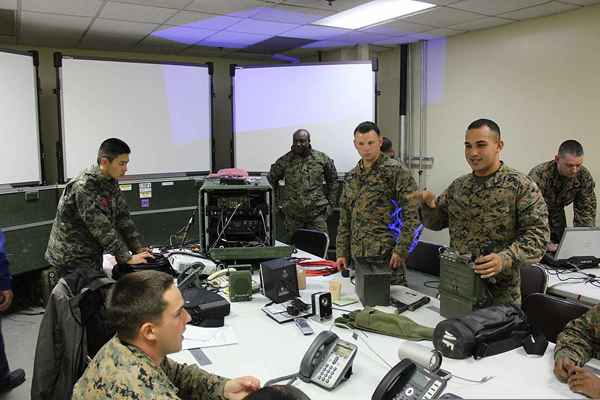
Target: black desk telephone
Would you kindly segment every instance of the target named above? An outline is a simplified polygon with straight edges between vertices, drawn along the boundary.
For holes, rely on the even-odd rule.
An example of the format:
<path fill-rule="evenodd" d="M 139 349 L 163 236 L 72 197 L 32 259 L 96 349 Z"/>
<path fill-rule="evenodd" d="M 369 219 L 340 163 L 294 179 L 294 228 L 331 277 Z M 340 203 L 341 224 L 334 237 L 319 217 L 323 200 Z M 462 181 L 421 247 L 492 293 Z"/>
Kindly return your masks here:
<path fill-rule="evenodd" d="M 440 371 L 433 373 L 417 365 L 409 359 L 406 358 L 401 361 L 389 371 L 380 383 L 373 394 L 371 400 L 434 400 L 439 397 L 446 385 L 447 377 L 446 373 Z"/>
<path fill-rule="evenodd" d="M 330 331 L 322 331 L 315 339 L 305 354 L 301 363 L 299 375 L 300 379 L 306 382 L 313 382 L 329 390 L 334 389 L 342 382 L 349 378 L 352 373 L 352 363 L 357 351 L 357 346 L 349 342 L 342 340 L 334 333 Z"/>

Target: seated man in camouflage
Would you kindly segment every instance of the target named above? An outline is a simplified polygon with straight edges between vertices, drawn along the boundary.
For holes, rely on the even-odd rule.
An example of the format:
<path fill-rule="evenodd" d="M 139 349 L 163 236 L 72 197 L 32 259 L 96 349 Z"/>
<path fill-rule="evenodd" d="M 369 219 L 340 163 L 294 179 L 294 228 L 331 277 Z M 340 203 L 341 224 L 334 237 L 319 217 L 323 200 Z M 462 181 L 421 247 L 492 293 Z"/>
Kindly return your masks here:
<path fill-rule="evenodd" d="M 600 306 L 597 305 L 581 317 L 570 322 L 558 336 L 555 351 L 555 362 L 554 373 L 560 381 L 568 382 L 570 388 L 573 392 L 580 393 L 593 398 L 600 398 L 600 378 L 591 371 L 581 367 L 592 358 L 600 358 Z"/>
<path fill-rule="evenodd" d="M 186 325 L 192 319 L 184 307 L 184 301 L 171 276 L 157 271 L 142 271 L 127 275 L 116 283 L 109 297 L 108 314 L 117 334 L 100 349 L 74 387 L 72 400 L 87 400 L 115 398 L 126 400 L 157 399 L 238 400 L 259 389 L 260 383 L 256 377 L 246 377 L 228 379 L 205 372 L 194 365 L 190 366 L 177 363 L 167 358 L 167 354 L 181 351 L 183 335 Z"/>
<path fill-rule="evenodd" d="M 486 280 L 495 304 L 521 304 L 520 281 L 520 266 L 537 262 L 542 258 L 549 239 L 548 214 L 542 194 L 531 178 L 505 165 L 500 158 L 503 145 L 499 125 L 488 119 L 480 119 L 471 123 L 467 128 L 464 141 L 465 157 L 473 172 L 455 179 L 439 197 L 428 191 L 415 193 L 414 197 L 419 200 L 422 221 L 426 228 L 434 230 L 449 229 L 450 247 L 463 254 L 469 253 L 476 256 L 474 271 Z"/>

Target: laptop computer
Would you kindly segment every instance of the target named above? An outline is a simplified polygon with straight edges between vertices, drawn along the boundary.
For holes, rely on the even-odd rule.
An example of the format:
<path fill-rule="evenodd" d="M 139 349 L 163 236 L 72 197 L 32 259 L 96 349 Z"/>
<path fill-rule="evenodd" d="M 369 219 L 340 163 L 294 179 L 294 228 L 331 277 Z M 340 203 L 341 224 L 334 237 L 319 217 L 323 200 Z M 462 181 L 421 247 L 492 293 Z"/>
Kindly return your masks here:
<path fill-rule="evenodd" d="M 581 269 L 598 267 L 600 260 L 600 228 L 596 227 L 570 227 L 565 229 L 559 246 L 554 256 L 547 252 L 542 261 L 543 263 L 554 267 L 567 268 L 574 266 Z"/>

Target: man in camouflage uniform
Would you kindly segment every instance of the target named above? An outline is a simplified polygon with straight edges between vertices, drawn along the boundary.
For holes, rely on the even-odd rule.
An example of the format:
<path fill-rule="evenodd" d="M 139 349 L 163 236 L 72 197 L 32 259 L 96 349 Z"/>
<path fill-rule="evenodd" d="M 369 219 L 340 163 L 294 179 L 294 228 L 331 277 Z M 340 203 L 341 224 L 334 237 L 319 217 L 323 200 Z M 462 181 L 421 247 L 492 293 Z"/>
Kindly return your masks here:
<path fill-rule="evenodd" d="M 100 146 L 96 165 L 85 170 L 78 176 L 67 183 L 58 205 L 57 214 L 53 224 L 45 256 L 46 260 L 63 275 L 78 269 L 89 269 L 102 270 L 103 252 L 113 254 L 118 262 L 133 264 L 146 263 L 146 257 L 153 257 L 140 244 L 140 237 L 130 216 L 126 202 L 120 190 L 117 179 L 126 174 L 130 150 L 126 143 L 116 138 L 112 138 L 104 141 Z M 130 255 L 129 250 L 135 254 Z"/>
<path fill-rule="evenodd" d="M 574 204 L 574 226 L 596 226 L 596 197 L 594 189 L 595 185 L 593 178 L 588 169 L 583 166 L 583 159 L 584 153 L 582 145 L 574 140 L 567 140 L 560 145 L 558 153 L 553 160 L 538 165 L 529 172 L 529 176 L 534 180 L 542 192 L 548 208 L 551 237 L 551 242 L 548 246 L 548 251 L 555 252 L 563 234 L 566 224 L 565 207 L 572 203 Z"/>
<path fill-rule="evenodd" d="M 415 202 L 408 202 L 407 195 L 417 189 L 416 182 L 407 169 L 403 168 L 400 162 L 389 157 L 381 152 L 382 139 L 379 128 L 371 121 L 359 124 L 354 133 L 354 144 L 361 157 L 356 167 L 347 174 L 340 202 L 340 219 L 336 244 L 338 269 L 346 269 L 350 256 L 356 268 L 368 268 L 377 273 L 390 271 L 392 275 L 391 284 L 406 285 L 405 263 L 418 223 Z M 396 241 L 388 225 L 393 222 L 391 216 L 395 209 L 394 201 L 403 209 L 404 226 Z"/>
<path fill-rule="evenodd" d="M 312 148 L 310 142 L 310 133 L 304 129 L 300 129 L 293 133 L 293 143 L 290 151 L 280 158 L 271 166 L 268 178 L 270 182 L 277 190 L 277 197 L 276 202 L 281 212 L 283 229 L 278 230 L 278 239 L 290 244 L 292 236 L 296 230 L 301 228 L 318 230 L 327 233 L 327 216 L 336 205 L 338 187 L 336 170 L 333 160 L 323 153 Z"/>
<path fill-rule="evenodd" d="M 503 146 L 498 125 L 491 120 L 481 119 L 470 124 L 465 135 L 465 156 L 473 172 L 457 179 L 436 199 L 432 192 L 417 192 L 414 197 L 421 201 L 420 213 L 424 226 L 435 231 L 449 227 L 450 247 L 463 254 L 471 254 L 477 257 L 475 261 L 475 272 L 486 279 L 495 304 L 520 304 L 520 265 L 538 262 L 543 255 L 549 236 L 546 205 L 538 188 L 530 178 L 505 165 L 500 160 L 500 153 Z M 480 255 L 485 250 L 491 254 Z"/>
<path fill-rule="evenodd" d="M 74 387 L 72 400 L 95 400 L 117 398 L 122 400 L 171 399 L 212 400 L 241 399 L 260 388 L 260 381 L 255 377 L 228 379 L 203 371 L 195 365 L 188 366 L 170 360 L 166 356 L 181 350 L 183 333 L 187 323 L 192 319 L 184 307 L 184 300 L 172 277 L 167 274 L 156 271 L 142 271 L 126 275 L 116 283 L 109 299 L 108 314 L 117 334 L 100 349 Z"/>
<path fill-rule="evenodd" d="M 591 371 L 581 367 L 592 358 L 600 358 L 600 306 L 596 305 L 583 316 L 568 323 L 562 332 L 558 335 L 554 354 L 555 360 L 554 373 L 560 381 L 568 382 L 571 391 L 583 394 L 592 398 L 600 398 L 600 378 Z"/>

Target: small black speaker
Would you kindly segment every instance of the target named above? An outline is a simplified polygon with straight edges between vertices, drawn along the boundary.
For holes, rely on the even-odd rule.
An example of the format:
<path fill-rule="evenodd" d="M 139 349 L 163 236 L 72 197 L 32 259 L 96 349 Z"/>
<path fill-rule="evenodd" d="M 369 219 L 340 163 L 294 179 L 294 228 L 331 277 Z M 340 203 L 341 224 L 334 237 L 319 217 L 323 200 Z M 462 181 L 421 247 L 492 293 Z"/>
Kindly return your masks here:
<path fill-rule="evenodd" d="M 276 303 L 281 303 L 299 297 L 299 293 L 296 266 L 296 262 L 292 261 L 287 258 L 281 258 L 262 262 L 260 268 L 261 284 L 264 295 Z"/>
<path fill-rule="evenodd" d="M 316 318 L 322 320 L 330 319 L 332 316 L 332 300 L 330 292 L 318 292 L 312 294 L 311 298 L 312 302 L 313 311 Z"/>

